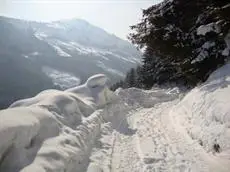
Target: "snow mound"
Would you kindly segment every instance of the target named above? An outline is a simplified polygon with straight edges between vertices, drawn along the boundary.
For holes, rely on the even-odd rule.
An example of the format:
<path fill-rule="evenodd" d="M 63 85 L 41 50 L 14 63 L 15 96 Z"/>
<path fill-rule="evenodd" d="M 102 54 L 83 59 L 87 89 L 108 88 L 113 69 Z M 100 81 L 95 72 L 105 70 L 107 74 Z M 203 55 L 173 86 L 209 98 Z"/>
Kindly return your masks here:
<path fill-rule="evenodd" d="M 106 76 L 103 74 L 99 74 L 91 77 L 86 81 L 86 83 L 81 86 L 65 90 L 68 92 L 79 95 L 80 96 L 88 97 L 88 99 L 89 99 L 93 98 L 94 102 L 97 107 L 99 107 L 103 106 L 109 102 L 114 98 L 111 91 L 110 92 L 107 86 L 106 87 L 107 80 Z"/>
<path fill-rule="evenodd" d="M 70 172 L 83 171 L 86 167 L 88 158 L 92 145 L 100 130 L 101 123 L 103 122 L 103 111 L 95 109 L 104 105 L 113 100 L 113 94 L 106 85 L 106 81 L 107 79 L 105 75 L 96 75 L 88 80 L 86 84 L 65 91 L 51 90 L 47 90 L 40 93 L 35 97 L 18 101 L 12 104 L 9 108 L 0 112 L 0 171 L 8 172 L 27 171 L 34 171 L 38 172 L 47 171 L 66 171 Z"/>
<path fill-rule="evenodd" d="M 86 82 L 87 86 L 90 87 L 94 88 L 95 87 L 102 86 L 106 84 L 107 80 L 105 76 L 106 75 L 100 74 L 96 75 L 95 75 L 89 78 Z"/>
<path fill-rule="evenodd" d="M 22 172 L 29 172 L 34 171 L 38 172 L 47 171 L 55 171 L 53 172 L 59 171 L 78 172 L 82 172 L 86 168 L 88 163 L 87 161 L 96 138 L 100 132 L 101 124 L 103 121 L 101 111 L 97 111 L 91 115 L 89 119 L 85 120 L 82 124 L 78 126 L 76 130 L 72 130 L 69 128 L 65 128 L 59 136 L 46 140 L 43 144 L 41 148 L 38 152 L 32 164 L 23 169 Z"/>
<path fill-rule="evenodd" d="M 152 90 L 143 90 L 136 88 L 131 88 L 127 89 L 120 89 L 116 90 L 115 94 L 119 95 L 120 98 L 125 102 L 130 105 L 134 106 L 138 106 L 145 107 L 145 108 L 152 107 L 156 104 L 158 104 L 164 102 L 173 100 L 178 97 L 179 93 L 179 89 L 178 88 L 168 89 L 153 88 Z"/>
<path fill-rule="evenodd" d="M 228 154 L 228 158 L 230 155 L 230 105 L 229 107 L 230 97 L 227 95 L 230 95 L 230 64 L 226 64 L 226 65 L 219 69 L 214 72 L 203 85 L 195 88 L 187 94 L 184 98 L 172 111 L 173 116 L 178 123 L 184 127 L 191 138 L 195 140 L 203 147 L 205 151 L 211 154 L 217 152 L 221 152 L 220 157 L 222 153 L 223 154 Z M 217 144 L 219 146 L 219 150 L 214 149 Z"/>

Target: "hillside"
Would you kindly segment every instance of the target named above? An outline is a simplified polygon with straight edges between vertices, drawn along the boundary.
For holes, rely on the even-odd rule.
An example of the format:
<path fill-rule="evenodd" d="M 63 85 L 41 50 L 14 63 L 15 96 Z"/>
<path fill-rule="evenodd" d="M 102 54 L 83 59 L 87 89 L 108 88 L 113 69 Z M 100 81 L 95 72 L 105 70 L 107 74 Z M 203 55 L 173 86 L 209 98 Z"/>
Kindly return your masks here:
<path fill-rule="evenodd" d="M 128 42 L 108 33 L 102 29 L 92 25 L 84 20 L 77 19 L 57 21 L 46 23 L 42 23 L 9 18 L 4 17 L 0 17 L 0 30 L 1 34 L 0 41 L 0 67 L 1 73 L 0 78 L 2 86 L 0 90 L 1 97 L 0 104 L 0 108 L 5 107 L 17 99 L 34 96 L 37 93 L 45 89 L 52 88 L 65 89 L 70 88 L 85 82 L 87 78 L 96 73 L 103 73 L 107 75 L 111 78 L 111 84 L 124 77 L 126 71 L 140 63 L 141 54 Z"/>

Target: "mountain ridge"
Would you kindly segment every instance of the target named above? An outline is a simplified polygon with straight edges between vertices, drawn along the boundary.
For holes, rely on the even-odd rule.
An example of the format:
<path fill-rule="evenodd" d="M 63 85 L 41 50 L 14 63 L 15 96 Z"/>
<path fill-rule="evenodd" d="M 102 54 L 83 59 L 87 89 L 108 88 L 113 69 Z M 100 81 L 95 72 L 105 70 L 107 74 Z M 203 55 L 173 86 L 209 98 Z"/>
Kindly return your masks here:
<path fill-rule="evenodd" d="M 19 70 L 26 75 L 30 75 L 31 82 L 36 80 L 43 85 L 47 86 L 32 86 L 35 87 L 39 87 L 39 89 L 30 88 L 33 94 L 25 95 L 27 86 L 23 78 L 29 78 L 26 76 L 21 76 L 22 78 L 11 77 L 7 83 L 4 75 L 0 79 L 7 84 L 16 83 L 15 88 L 18 85 L 22 85 L 19 90 L 20 94 L 13 99 L 14 101 L 20 98 L 29 97 L 33 96 L 37 93 L 45 89 L 56 87 L 60 89 L 66 89 L 77 85 L 86 81 L 87 78 L 97 73 L 107 74 L 111 79 L 111 84 L 123 78 L 127 70 L 140 64 L 141 54 L 138 50 L 127 41 L 119 38 L 96 26 L 92 25 L 88 22 L 81 19 L 65 20 L 50 22 L 40 22 L 23 20 L 1 16 L 0 19 L 0 31 L 2 35 L 0 39 L 0 56 L 3 61 L 9 61 L 11 58 L 11 62 L 7 63 L 8 67 L 0 72 L 8 74 L 11 72 L 10 66 L 15 65 L 20 61 L 21 65 Z M 1 92 L 9 96 L 11 91 L 4 87 Z M 0 67 L 4 64 L 0 63 Z M 32 67 L 26 64 L 29 63 Z"/>

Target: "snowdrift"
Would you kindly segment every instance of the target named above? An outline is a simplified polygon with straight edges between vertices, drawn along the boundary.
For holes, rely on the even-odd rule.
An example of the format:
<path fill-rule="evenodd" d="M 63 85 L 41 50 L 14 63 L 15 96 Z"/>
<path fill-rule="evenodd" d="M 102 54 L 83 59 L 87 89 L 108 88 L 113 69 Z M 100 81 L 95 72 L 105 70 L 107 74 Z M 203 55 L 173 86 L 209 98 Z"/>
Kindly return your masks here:
<path fill-rule="evenodd" d="M 144 90 L 136 88 L 122 89 L 117 89 L 115 93 L 116 94 L 118 95 L 121 100 L 122 101 L 130 105 L 131 106 L 141 107 L 148 108 L 152 107 L 157 104 L 164 102 L 171 101 L 178 97 L 179 91 L 180 93 L 179 88 L 176 88 L 176 87 L 172 89 L 168 89 L 154 88 L 150 90 Z"/>
<path fill-rule="evenodd" d="M 113 98 L 113 94 L 106 85 L 107 79 L 105 75 L 99 74 L 88 79 L 86 83 L 80 86 L 65 91 L 51 90 L 47 90 L 40 93 L 36 96 L 32 98 L 18 101 L 14 103 L 7 109 L 0 112 L 0 171 L 8 172 L 27 171 L 29 172 L 34 171 L 40 172 L 45 171 L 68 171 L 81 172 L 85 165 L 87 165 L 87 156 L 89 153 L 93 143 L 99 132 L 101 124 L 103 120 L 103 111 L 97 110 L 99 108 L 110 102 Z"/>
<path fill-rule="evenodd" d="M 230 64 L 225 65 L 211 74 L 207 81 L 202 85 L 197 87 L 190 91 L 176 107 L 172 109 L 171 113 L 177 124 L 182 126 L 190 137 L 195 140 L 203 147 L 205 151 L 211 154 L 216 153 L 221 153 L 217 156 L 224 157 L 230 159 L 230 103 Z"/>

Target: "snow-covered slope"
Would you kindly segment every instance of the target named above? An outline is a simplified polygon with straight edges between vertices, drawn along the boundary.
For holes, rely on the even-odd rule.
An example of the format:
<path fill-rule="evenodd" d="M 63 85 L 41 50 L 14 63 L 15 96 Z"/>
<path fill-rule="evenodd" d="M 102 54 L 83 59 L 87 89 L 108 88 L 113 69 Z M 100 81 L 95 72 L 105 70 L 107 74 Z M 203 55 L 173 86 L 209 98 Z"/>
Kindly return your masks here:
<path fill-rule="evenodd" d="M 82 79 L 86 79 L 80 75 L 83 72 L 88 73 L 98 71 L 107 74 L 108 76 L 112 76 L 116 78 L 120 78 L 124 77 L 126 71 L 132 67 L 136 66 L 140 63 L 140 59 L 141 55 L 131 44 L 113 35 L 109 34 L 100 28 L 96 27 L 85 21 L 77 19 L 67 20 L 57 21 L 49 23 L 37 24 L 35 23 L 33 24 L 34 36 L 41 41 L 47 43 L 52 50 L 54 50 L 57 56 L 64 58 L 65 61 L 76 61 L 80 64 L 75 64 L 80 68 L 78 65 L 84 65 L 80 63 L 88 63 L 89 71 L 73 72 L 76 74 Z M 86 75 L 88 77 L 90 76 Z"/>
<path fill-rule="evenodd" d="M 51 81 L 55 84 L 54 85 L 60 86 L 63 90 L 74 87 L 80 85 L 81 81 L 80 79 L 73 75 L 72 74 L 61 71 L 59 71 L 49 67 L 45 67 L 44 65 L 43 69 L 42 69 L 45 74 L 53 80 Z"/>
<path fill-rule="evenodd" d="M 86 21 L 80 19 L 76 19 L 55 21 L 47 23 L 27 21 L 3 17 L 0 17 L 0 31 L 4 33 L 4 36 L 0 38 L 0 51 L 6 52 L 3 57 L 12 55 L 12 53 L 34 63 L 42 68 L 49 67 L 60 73 L 64 72 L 72 75 L 78 78 L 83 82 L 85 82 L 87 78 L 96 73 L 102 73 L 112 78 L 112 83 L 120 80 L 131 67 L 136 67 L 140 62 L 141 58 L 141 54 L 132 44 L 113 35 L 96 26 L 92 25 Z M 76 86 L 75 81 L 68 76 L 62 75 L 66 81 L 72 83 L 67 86 Z M 49 77 L 53 72 L 47 69 L 45 72 Z M 62 88 L 66 88 L 63 83 L 59 84 Z M 12 47 L 15 49 L 14 52 L 11 52 Z M 44 70 L 43 70 L 39 72 L 44 72 Z M 55 82 L 57 85 L 59 82 Z"/>
<path fill-rule="evenodd" d="M 0 16 L 0 77 L 1 83 L 0 96 L 0 109 L 6 108 L 13 102 L 22 98 L 27 98 L 38 94 L 40 91 L 53 88 L 63 90 L 74 87 L 85 82 L 88 78 L 96 73 L 101 73 L 107 75 L 110 79 L 110 84 L 113 84 L 122 79 L 130 68 L 135 67 L 140 63 L 141 54 L 132 44 L 109 33 L 98 27 L 94 26 L 83 20 L 77 19 L 56 21 L 48 23 L 28 21 L 4 17 Z M 15 73 L 19 74 L 16 77 Z"/>
<path fill-rule="evenodd" d="M 230 102 L 229 94 L 230 96 L 230 64 L 228 64 L 213 73 L 206 82 L 206 83 L 194 89 L 186 95 L 184 99 L 174 108 L 173 107 L 172 113 L 175 119 L 185 130 L 190 137 L 200 143 L 205 152 L 211 155 L 216 154 L 216 156 L 221 158 L 222 156 L 226 155 L 226 157 L 230 158 L 230 108 L 229 104 Z M 216 153 L 214 147 L 217 143 L 220 147 L 220 154 Z"/>
<path fill-rule="evenodd" d="M 74 172 L 113 172 L 131 171 L 138 172 L 186 171 L 199 172 L 228 172 L 230 168 L 230 146 L 229 129 L 230 111 L 229 106 L 230 82 L 230 63 L 214 72 L 204 84 L 193 89 L 185 95 L 178 88 L 168 89 L 155 88 L 147 91 L 133 88 L 124 90 L 119 89 L 113 93 L 106 86 L 107 78 L 103 75 L 97 75 L 88 79 L 85 84 L 65 91 L 49 90 L 42 92 L 33 98 L 19 101 L 12 104 L 10 108 L 0 112 L 0 171 L 13 172 L 19 171 L 28 172 L 32 171 L 39 172 L 47 171 Z"/>

